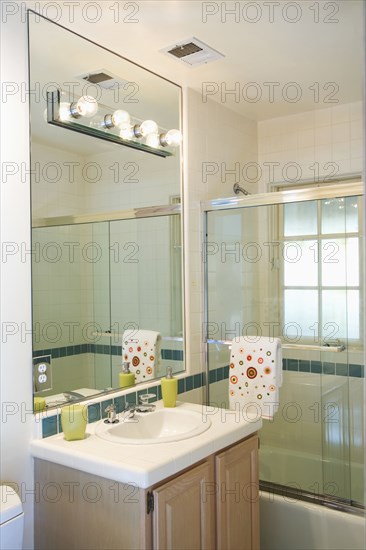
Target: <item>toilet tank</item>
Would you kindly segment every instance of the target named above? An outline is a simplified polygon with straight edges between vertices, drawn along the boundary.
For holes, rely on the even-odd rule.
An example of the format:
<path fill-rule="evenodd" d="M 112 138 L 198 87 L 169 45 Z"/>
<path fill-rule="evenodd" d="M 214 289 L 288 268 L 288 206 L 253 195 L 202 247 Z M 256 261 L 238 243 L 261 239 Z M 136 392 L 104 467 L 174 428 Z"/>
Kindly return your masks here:
<path fill-rule="evenodd" d="M 24 515 L 20 499 L 16 492 L 10 487 L 2 484 L 0 487 L 0 550 L 22 550 L 23 536 Z"/>

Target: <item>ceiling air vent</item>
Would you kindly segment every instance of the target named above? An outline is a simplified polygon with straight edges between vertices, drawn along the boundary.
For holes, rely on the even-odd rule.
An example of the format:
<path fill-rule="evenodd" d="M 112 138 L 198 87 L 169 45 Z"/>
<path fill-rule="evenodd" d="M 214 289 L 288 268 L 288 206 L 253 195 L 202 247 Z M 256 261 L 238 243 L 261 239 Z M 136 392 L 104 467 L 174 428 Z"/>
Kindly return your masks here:
<path fill-rule="evenodd" d="M 127 84 L 129 84 L 129 82 L 108 71 L 104 69 L 101 69 L 77 76 L 78 79 L 81 79 L 93 84 L 97 85 L 102 88 L 108 90 L 114 90 L 119 88 L 123 88 Z"/>
<path fill-rule="evenodd" d="M 187 65 L 192 66 L 192 67 L 202 65 L 220 59 L 224 58 L 224 55 L 213 49 L 208 46 L 194 37 L 193 37 L 162 49 L 161 52 L 174 57 Z"/>

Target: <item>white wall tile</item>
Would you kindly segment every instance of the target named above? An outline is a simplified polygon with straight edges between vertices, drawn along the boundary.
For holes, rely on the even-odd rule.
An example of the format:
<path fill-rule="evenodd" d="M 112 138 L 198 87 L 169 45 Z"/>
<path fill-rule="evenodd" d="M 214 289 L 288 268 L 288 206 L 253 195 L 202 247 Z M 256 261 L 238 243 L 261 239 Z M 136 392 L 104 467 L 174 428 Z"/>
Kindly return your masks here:
<path fill-rule="evenodd" d="M 277 162 L 281 165 L 275 168 L 276 181 L 280 183 L 288 181 L 285 167 L 288 162 L 296 162 L 301 168 L 301 178 L 314 179 L 314 173 L 323 176 L 328 176 L 333 169 L 328 163 L 335 163 L 336 172 L 339 175 L 362 171 L 360 147 L 362 147 L 362 111 L 360 102 L 352 104 L 338 106 L 318 110 L 266 121 L 261 121 L 258 125 L 258 142 L 259 162 L 262 164 L 266 162 Z M 268 171 L 263 173 L 261 188 L 266 190 L 268 182 Z M 278 131 L 283 120 L 282 128 L 287 129 L 288 133 L 284 135 Z M 319 162 L 319 167 L 314 166 L 314 162 Z"/>

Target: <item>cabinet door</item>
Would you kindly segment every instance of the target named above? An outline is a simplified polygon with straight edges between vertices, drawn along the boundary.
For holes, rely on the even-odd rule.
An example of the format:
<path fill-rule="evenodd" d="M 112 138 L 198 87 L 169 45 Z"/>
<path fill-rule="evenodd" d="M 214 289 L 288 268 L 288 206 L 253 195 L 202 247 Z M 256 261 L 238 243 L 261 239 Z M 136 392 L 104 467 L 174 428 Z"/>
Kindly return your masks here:
<path fill-rule="evenodd" d="M 258 437 L 254 436 L 217 455 L 216 462 L 217 497 L 216 501 L 217 513 L 217 550 L 259 550 L 259 491 L 258 468 Z"/>
<path fill-rule="evenodd" d="M 153 530 L 154 550 L 210 550 L 214 548 L 215 542 L 215 528 L 214 523 L 215 507 L 214 503 L 215 495 L 214 472 L 213 461 L 209 460 L 204 463 L 182 474 L 153 491 L 154 497 Z"/>

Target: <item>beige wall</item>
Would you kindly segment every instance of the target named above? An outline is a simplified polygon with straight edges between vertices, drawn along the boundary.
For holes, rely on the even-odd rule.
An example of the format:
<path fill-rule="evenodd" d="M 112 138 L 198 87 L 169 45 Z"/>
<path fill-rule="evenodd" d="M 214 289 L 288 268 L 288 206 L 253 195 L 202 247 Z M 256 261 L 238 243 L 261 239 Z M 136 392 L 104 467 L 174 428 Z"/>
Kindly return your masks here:
<path fill-rule="evenodd" d="M 209 100 L 203 104 L 201 95 L 189 88 L 186 95 L 187 139 L 187 149 L 185 181 L 185 202 L 186 206 L 185 217 L 185 234 L 186 312 L 188 343 L 188 362 L 191 373 L 201 372 L 204 368 L 204 357 L 202 328 L 204 319 L 203 314 L 203 300 L 202 217 L 199 202 L 219 197 L 233 196 L 233 185 L 236 180 L 236 174 L 231 175 L 226 171 L 235 169 L 235 163 L 257 162 L 257 124 L 235 113 L 224 106 Z"/>

